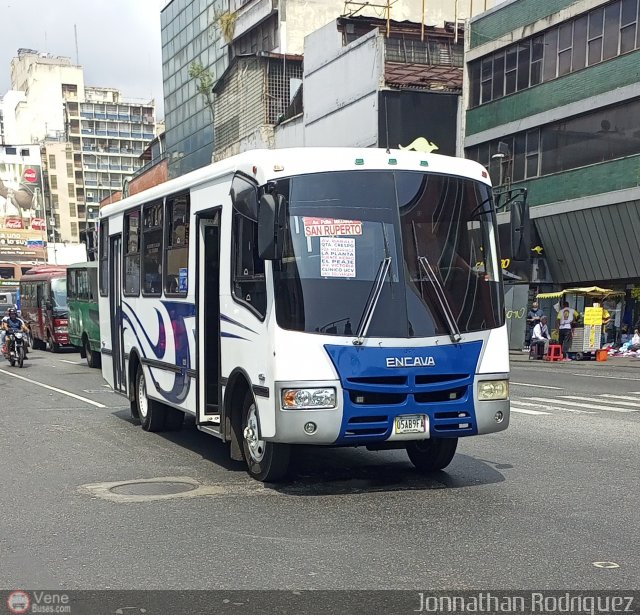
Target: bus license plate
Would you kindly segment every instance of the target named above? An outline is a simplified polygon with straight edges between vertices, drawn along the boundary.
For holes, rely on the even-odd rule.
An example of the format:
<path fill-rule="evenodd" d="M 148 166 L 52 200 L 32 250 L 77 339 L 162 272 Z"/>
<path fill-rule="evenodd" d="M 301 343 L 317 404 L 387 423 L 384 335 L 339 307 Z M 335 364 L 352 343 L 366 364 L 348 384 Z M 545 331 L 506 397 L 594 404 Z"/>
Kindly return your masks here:
<path fill-rule="evenodd" d="M 395 418 L 395 428 L 394 432 L 397 434 L 424 433 L 426 430 L 427 421 L 425 415 L 403 415 Z"/>

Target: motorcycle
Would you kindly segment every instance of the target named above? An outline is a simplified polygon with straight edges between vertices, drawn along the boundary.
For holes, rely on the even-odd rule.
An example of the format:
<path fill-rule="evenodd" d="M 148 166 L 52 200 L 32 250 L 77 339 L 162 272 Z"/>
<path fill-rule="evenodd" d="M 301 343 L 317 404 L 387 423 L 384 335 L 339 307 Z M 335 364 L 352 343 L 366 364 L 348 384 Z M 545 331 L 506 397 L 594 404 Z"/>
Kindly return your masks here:
<path fill-rule="evenodd" d="M 25 354 L 25 340 L 24 333 L 17 331 L 7 335 L 6 344 L 6 357 L 12 367 L 17 363 L 21 369 L 23 366 Z"/>

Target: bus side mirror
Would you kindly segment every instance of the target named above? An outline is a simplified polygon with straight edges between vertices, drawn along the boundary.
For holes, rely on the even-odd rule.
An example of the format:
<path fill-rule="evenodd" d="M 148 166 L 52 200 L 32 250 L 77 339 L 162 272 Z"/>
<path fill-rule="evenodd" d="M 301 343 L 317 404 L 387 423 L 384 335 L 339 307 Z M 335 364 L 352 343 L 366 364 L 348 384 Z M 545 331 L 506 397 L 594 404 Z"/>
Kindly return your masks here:
<path fill-rule="evenodd" d="M 530 245 L 530 225 L 529 210 L 525 194 L 523 199 L 518 198 L 514 200 L 511 206 L 510 234 L 511 236 L 511 256 L 513 260 L 520 261 L 528 261 L 530 255 L 529 251 Z"/>
<path fill-rule="evenodd" d="M 260 257 L 265 260 L 279 260 L 282 256 L 283 222 L 281 218 L 284 213 L 284 199 L 283 195 L 265 194 L 261 196 L 258 214 L 258 253 Z"/>

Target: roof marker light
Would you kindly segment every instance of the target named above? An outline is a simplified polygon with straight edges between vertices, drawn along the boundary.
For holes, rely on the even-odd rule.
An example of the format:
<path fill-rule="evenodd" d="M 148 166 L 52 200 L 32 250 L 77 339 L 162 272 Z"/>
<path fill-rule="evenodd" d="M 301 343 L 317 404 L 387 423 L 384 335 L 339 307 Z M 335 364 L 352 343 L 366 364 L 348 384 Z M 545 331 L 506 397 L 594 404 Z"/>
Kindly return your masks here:
<path fill-rule="evenodd" d="M 395 165 L 397 164 L 397 160 L 395 158 L 391 158 L 388 160 L 388 164 L 391 165 Z"/>
<path fill-rule="evenodd" d="M 258 174 L 257 173 L 257 166 L 253 166 L 252 169 L 254 175 Z"/>
<path fill-rule="evenodd" d="M 482 176 L 483 178 L 487 178 L 488 176 L 487 172 L 483 170 L 482 172 Z"/>
<path fill-rule="evenodd" d="M 428 161 L 424 160 L 421 160 L 420 162 L 420 166 L 424 167 L 428 167 Z"/>
<path fill-rule="evenodd" d="M 274 172 L 279 172 L 284 171 L 284 167 L 281 165 L 277 164 L 275 165 L 274 166 Z"/>
<path fill-rule="evenodd" d="M 362 158 L 356 158 L 355 160 L 355 164 L 360 166 L 364 164 L 364 159 Z"/>

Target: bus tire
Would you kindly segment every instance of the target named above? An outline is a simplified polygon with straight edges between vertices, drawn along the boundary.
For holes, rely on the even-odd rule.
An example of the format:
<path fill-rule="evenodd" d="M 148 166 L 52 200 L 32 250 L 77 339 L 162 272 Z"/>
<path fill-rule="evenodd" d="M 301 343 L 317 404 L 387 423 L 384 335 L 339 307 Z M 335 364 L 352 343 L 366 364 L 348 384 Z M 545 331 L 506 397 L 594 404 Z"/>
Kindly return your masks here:
<path fill-rule="evenodd" d="M 443 469 L 450 464 L 455 454 L 458 442 L 458 438 L 441 438 L 439 439 L 430 439 L 410 442 L 406 448 L 409 458 L 418 471 L 422 473 L 428 473 Z"/>
<path fill-rule="evenodd" d="M 47 335 L 47 339 L 46 346 L 49 351 L 53 353 L 58 353 L 60 350 L 60 346 L 58 343 L 54 342 L 52 337 L 50 333 L 48 331 Z"/>
<path fill-rule="evenodd" d="M 154 432 L 167 431 L 177 431 L 182 428 L 184 421 L 184 412 L 165 405 L 160 402 L 151 399 L 147 396 L 146 381 L 143 370 L 141 365 L 138 365 L 136 377 L 135 402 L 138 418 L 142 427 L 146 431 Z M 132 417 L 135 419 L 134 413 L 132 408 Z"/>
<path fill-rule="evenodd" d="M 277 482 L 286 478 L 288 472 L 290 457 L 290 445 L 277 443 L 260 440 L 257 410 L 255 402 L 251 394 L 247 393 L 244 401 L 242 417 L 242 436 L 243 450 L 248 472 L 251 477 L 261 482 Z"/>
<path fill-rule="evenodd" d="M 100 361 L 101 359 L 100 354 L 92 350 L 89 339 L 85 335 L 83 343 L 83 350 L 87 363 L 90 368 L 96 368 L 100 367 Z"/>
<path fill-rule="evenodd" d="M 184 422 L 185 414 L 184 412 L 168 406 L 163 406 L 166 413 L 165 422 L 165 431 L 177 431 L 181 430 Z"/>
<path fill-rule="evenodd" d="M 141 365 L 137 367 L 136 377 L 135 400 L 140 421 L 141 426 L 145 431 L 154 432 L 162 431 L 165 427 L 166 413 L 161 405 L 147 396 L 146 379 Z"/>

